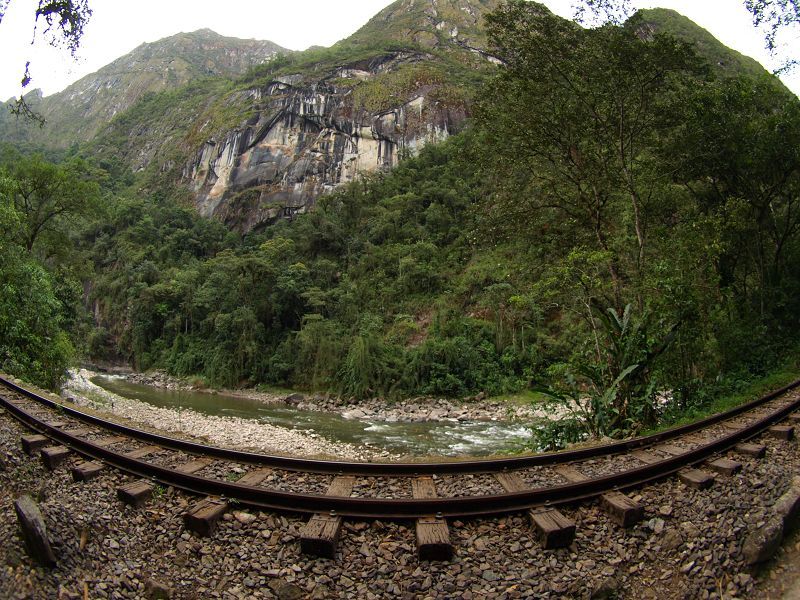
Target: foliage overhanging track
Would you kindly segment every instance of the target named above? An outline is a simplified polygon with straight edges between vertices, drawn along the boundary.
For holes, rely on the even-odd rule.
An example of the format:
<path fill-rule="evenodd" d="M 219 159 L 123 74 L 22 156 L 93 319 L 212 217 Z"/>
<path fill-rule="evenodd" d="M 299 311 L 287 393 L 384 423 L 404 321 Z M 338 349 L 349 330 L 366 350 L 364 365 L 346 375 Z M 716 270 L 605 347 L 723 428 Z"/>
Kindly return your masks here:
<path fill-rule="evenodd" d="M 610 490 L 625 489 L 663 478 L 729 449 L 738 443 L 756 435 L 800 408 L 800 398 L 794 399 L 766 415 L 760 415 L 751 423 L 735 427 L 730 433 L 678 455 L 639 467 L 579 482 L 530 489 L 513 493 L 431 498 L 383 498 L 327 496 L 292 492 L 202 477 L 130 457 L 48 424 L 8 399 L 0 395 L 0 403 L 13 416 L 27 425 L 83 455 L 97 459 L 130 473 L 194 493 L 226 497 L 252 507 L 309 513 L 334 511 L 343 516 L 371 518 L 409 518 L 435 514 L 451 517 L 499 514 L 546 505 L 558 505 L 594 497 Z M 756 409 L 800 385 L 798 380 L 761 398 L 703 420 L 649 436 L 583 449 L 508 458 L 429 463 L 376 463 L 331 461 L 274 456 L 219 448 L 176 439 L 138 430 L 91 416 L 38 395 L 1 377 L 0 382 L 9 389 L 49 408 L 59 410 L 65 415 L 109 431 L 178 451 L 211 457 L 290 470 L 333 474 L 409 476 L 428 474 L 497 473 L 510 470 L 574 462 L 623 453 L 650 446 L 701 430 Z"/>

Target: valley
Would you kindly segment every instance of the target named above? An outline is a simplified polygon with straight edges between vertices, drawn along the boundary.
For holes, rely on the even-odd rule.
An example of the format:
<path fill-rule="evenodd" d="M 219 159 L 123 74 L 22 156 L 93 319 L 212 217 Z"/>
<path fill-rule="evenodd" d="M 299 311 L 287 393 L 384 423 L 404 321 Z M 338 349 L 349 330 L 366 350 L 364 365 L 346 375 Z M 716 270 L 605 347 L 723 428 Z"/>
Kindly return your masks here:
<path fill-rule="evenodd" d="M 0 587 L 21 597 L 176 598 L 579 597 L 757 598 L 781 541 L 794 524 L 800 500 L 794 433 L 800 360 L 800 100 L 780 79 L 672 9 L 642 9 L 594 27 L 557 16 L 542 4 L 520 0 L 397 0 L 331 47 L 292 51 L 266 40 L 239 40 L 202 29 L 146 43 L 52 96 L 30 91 L 25 102 L 45 120 L 43 127 L 0 108 L 0 371 L 11 376 L 0 395 L 0 537 L 6 543 Z M 33 566 L 13 529 L 14 501 L 27 494 L 51 521 L 62 567 Z"/>

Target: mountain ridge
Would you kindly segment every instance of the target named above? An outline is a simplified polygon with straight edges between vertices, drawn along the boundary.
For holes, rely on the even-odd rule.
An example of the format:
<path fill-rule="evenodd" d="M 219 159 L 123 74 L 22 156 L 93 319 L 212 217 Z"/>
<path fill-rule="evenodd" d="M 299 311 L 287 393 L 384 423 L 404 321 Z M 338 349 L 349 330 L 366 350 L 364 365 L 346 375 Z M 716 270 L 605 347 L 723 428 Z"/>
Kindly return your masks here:
<path fill-rule="evenodd" d="M 75 142 L 86 142 L 96 135 L 114 116 L 127 110 L 146 94 L 171 90 L 186 84 L 199 77 L 236 76 L 245 73 L 248 69 L 277 55 L 291 52 L 270 41 L 262 40 L 245 40 L 223 36 L 206 28 L 186 33 L 181 32 L 153 42 L 142 43 L 133 50 L 68 86 L 63 90 L 47 96 L 26 94 L 31 106 L 45 118 L 46 124 L 40 131 L 28 127 L 28 141 L 48 146 L 63 147 Z M 0 128 L 15 130 L 14 125 L 0 115 Z"/>
<path fill-rule="evenodd" d="M 675 10 L 663 8 L 650 8 L 637 11 L 637 16 L 656 33 L 666 32 L 680 39 L 694 44 L 699 54 L 706 57 L 712 65 L 725 75 L 732 75 L 741 72 L 756 76 L 762 75 L 767 71 L 758 61 L 735 50 L 725 45 L 705 29 Z M 783 85 L 776 77 L 776 82 Z"/>
<path fill-rule="evenodd" d="M 499 6 L 502 0 L 398 0 L 377 13 L 355 33 L 329 47 L 290 52 L 270 42 L 223 37 L 207 28 L 144 44 L 67 88 L 58 98 L 63 113 L 57 116 L 67 123 L 48 135 L 33 135 L 32 140 L 65 147 L 79 140 L 88 152 L 139 173 L 139 189 L 146 193 L 167 185 L 205 216 L 219 218 L 232 228 L 249 231 L 310 209 L 318 196 L 365 173 L 393 168 L 403 156 L 416 154 L 426 143 L 438 142 L 461 130 L 470 115 L 472 93 L 492 74 L 495 63 L 482 23 L 483 15 Z M 648 33 L 667 31 L 694 42 L 722 74 L 767 74 L 757 62 L 731 50 L 686 17 L 667 9 L 650 9 L 639 13 Z M 10 139 L 7 126 L 0 115 L 0 138 Z M 30 102 L 45 108 L 50 97 Z M 117 92 L 104 95 L 103 85 Z"/>
<path fill-rule="evenodd" d="M 248 231 L 308 210 L 319 195 L 364 173 L 392 168 L 403 155 L 414 154 L 425 144 L 442 140 L 461 129 L 469 114 L 470 94 L 491 72 L 492 62 L 483 50 L 485 40 L 454 34 L 456 26 L 466 30 L 491 6 L 499 5 L 499 0 L 440 0 L 438 4 L 447 17 L 431 23 L 428 8 L 435 3 L 403 0 L 386 8 L 352 36 L 327 48 L 292 53 L 255 68 L 213 98 L 209 96 L 195 115 L 187 115 L 183 106 L 163 98 L 170 117 L 153 124 L 153 110 L 140 111 L 147 124 L 116 120 L 97 140 L 102 152 L 113 152 L 123 162 L 133 162 L 135 170 L 150 170 L 152 180 L 161 181 L 167 176 L 185 189 L 202 215 L 220 218 L 233 228 Z M 171 140 L 169 144 L 138 143 L 134 130 L 161 128 L 161 138 Z M 407 35 L 410 23 L 418 31 L 436 32 L 436 43 L 422 44 Z M 406 20 L 395 24 L 393 13 L 401 9 Z M 195 123 L 178 132 L 173 123 Z M 379 25 L 389 18 L 389 28 Z M 220 123 L 217 115 L 228 114 Z"/>

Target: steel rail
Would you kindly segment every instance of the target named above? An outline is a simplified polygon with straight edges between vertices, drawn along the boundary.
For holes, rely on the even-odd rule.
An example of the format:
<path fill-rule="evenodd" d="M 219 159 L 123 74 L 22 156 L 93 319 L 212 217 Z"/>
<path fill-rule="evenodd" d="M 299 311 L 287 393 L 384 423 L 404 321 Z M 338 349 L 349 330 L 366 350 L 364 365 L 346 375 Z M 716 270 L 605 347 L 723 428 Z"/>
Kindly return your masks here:
<path fill-rule="evenodd" d="M 729 410 L 692 423 L 668 429 L 658 433 L 601 445 L 577 449 L 502 458 L 425 462 L 363 462 L 314 459 L 274 455 L 210 446 L 144 431 L 102 419 L 50 400 L 12 382 L 0 377 L 1 384 L 31 399 L 79 420 L 111 431 L 170 449 L 227 460 L 288 470 L 321 473 L 361 475 L 420 475 L 474 473 L 490 473 L 508 470 L 554 465 L 623 453 L 670 440 L 703 429 L 751 410 L 784 394 L 800 385 L 800 379 L 762 397 Z"/>
<path fill-rule="evenodd" d="M 220 496 L 250 507 L 305 513 L 334 513 L 344 516 L 364 518 L 412 518 L 435 514 L 450 517 L 491 515 L 519 511 L 540 506 L 571 503 L 593 497 L 611 490 L 626 489 L 664 478 L 686 467 L 703 461 L 751 437 L 800 408 L 800 397 L 764 417 L 729 434 L 677 456 L 673 456 L 652 464 L 580 482 L 503 494 L 425 499 L 402 498 L 398 499 L 327 496 L 297 493 L 240 484 L 188 474 L 129 457 L 49 425 L 7 399 L 0 397 L 0 401 L 12 415 L 33 428 L 64 444 L 80 454 L 103 461 L 129 473 L 197 494 Z M 752 407 L 770 400 L 796 386 L 798 382 L 762 398 L 758 403 L 748 403 Z"/>

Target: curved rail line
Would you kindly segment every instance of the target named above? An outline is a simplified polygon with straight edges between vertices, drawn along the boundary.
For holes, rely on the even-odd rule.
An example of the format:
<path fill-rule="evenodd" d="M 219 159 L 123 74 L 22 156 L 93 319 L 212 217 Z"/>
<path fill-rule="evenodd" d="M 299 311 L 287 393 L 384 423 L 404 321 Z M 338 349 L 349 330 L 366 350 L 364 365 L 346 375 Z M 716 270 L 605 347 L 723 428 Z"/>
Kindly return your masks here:
<path fill-rule="evenodd" d="M 142 460 L 129 457 L 50 425 L 0 395 L 0 405 L 25 424 L 85 456 L 100 460 L 129 473 L 194 493 L 234 499 L 241 504 L 258 508 L 307 513 L 334 513 L 343 516 L 369 518 L 412 518 L 435 514 L 447 517 L 488 515 L 519 511 L 540 506 L 564 504 L 595 497 L 610 490 L 625 489 L 667 477 L 688 466 L 702 462 L 756 435 L 800 408 L 800 397 L 777 410 L 708 443 L 655 463 L 583 481 L 502 494 L 429 498 L 390 498 L 345 497 L 298 493 L 241 484 L 189 474 Z M 334 474 L 411 476 L 426 474 L 494 473 L 517 469 L 573 462 L 617 454 L 650 446 L 698 431 L 753 410 L 799 386 L 800 380 L 746 404 L 691 424 L 673 428 L 657 434 L 590 448 L 517 457 L 428 463 L 378 463 L 331 461 L 275 456 L 208 446 L 146 432 L 91 416 L 38 395 L 10 381 L 0 378 L 0 383 L 17 393 L 71 417 L 107 430 L 174 450 L 211 457 L 290 470 Z"/>

